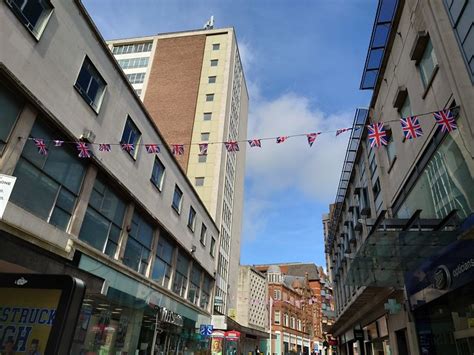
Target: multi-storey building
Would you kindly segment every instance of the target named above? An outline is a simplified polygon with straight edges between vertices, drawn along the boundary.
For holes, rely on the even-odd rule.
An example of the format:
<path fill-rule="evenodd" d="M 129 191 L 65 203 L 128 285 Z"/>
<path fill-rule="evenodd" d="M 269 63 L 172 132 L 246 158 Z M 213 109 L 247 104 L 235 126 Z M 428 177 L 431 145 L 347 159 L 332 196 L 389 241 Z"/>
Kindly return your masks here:
<path fill-rule="evenodd" d="M 200 342 L 196 329 L 202 324 L 210 324 L 219 230 L 203 201 L 165 143 L 157 125 L 135 93 L 80 1 L 25 1 L 0 2 L 1 43 L 0 62 L 0 173 L 16 176 L 16 182 L 0 223 L 0 272 L 68 274 L 85 281 L 87 289 L 72 347 L 72 353 L 152 353 L 154 330 L 159 328 L 155 349 L 167 354 L 183 351 L 205 351 L 208 343 Z M 46 346 L 37 339 L 26 339 L 29 333 L 14 330 L 10 324 L 1 340 L 0 352 L 7 341 L 20 353 L 20 347 Z M 143 146 L 148 143 L 156 144 L 161 152 L 151 154 Z M 32 302 L 18 298 L 10 302 Z M 22 337 L 22 342 L 16 341 L 15 336 Z"/>
<path fill-rule="evenodd" d="M 236 287 L 238 283 L 245 161 L 245 145 L 240 143 L 240 151 L 229 153 L 222 144 L 211 144 L 217 142 L 245 140 L 247 131 L 248 107 L 248 94 L 234 30 L 227 29 L 210 29 L 164 34 L 147 37 L 114 40 L 109 42 L 110 49 L 116 58 L 169 144 L 185 144 L 185 150 L 178 160 L 219 227 L 221 237 L 217 254 L 216 311 L 221 314 L 234 313 L 236 304 Z M 199 143 L 209 144 L 205 155 L 199 147 Z"/>
<path fill-rule="evenodd" d="M 373 89 L 369 110 L 357 110 L 338 189 L 326 244 L 336 301 L 336 320 L 331 332 L 339 339 L 340 351 L 345 354 L 466 354 L 472 352 L 471 318 L 474 277 L 471 266 L 474 247 L 472 242 L 474 201 L 474 135 L 474 73 L 472 62 L 474 3 L 465 1 L 380 0 L 378 7 L 361 85 L 361 89 Z M 383 123 L 388 133 L 386 146 L 376 147 L 369 144 L 367 124 Z M 417 116 L 422 135 L 411 132 L 416 138 L 404 135 L 399 119 Z M 440 117 L 445 129 L 434 120 L 433 112 L 441 112 Z M 453 130 L 453 121 L 458 127 Z"/>

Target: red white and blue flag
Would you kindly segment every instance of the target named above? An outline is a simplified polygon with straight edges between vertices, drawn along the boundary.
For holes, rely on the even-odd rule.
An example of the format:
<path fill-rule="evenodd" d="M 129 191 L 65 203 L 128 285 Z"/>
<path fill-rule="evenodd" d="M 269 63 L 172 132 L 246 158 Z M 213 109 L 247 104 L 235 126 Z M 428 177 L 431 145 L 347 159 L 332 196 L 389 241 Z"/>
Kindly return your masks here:
<path fill-rule="evenodd" d="M 204 156 L 208 154 L 208 148 L 209 144 L 207 143 L 200 143 L 199 146 L 199 155 Z"/>
<path fill-rule="evenodd" d="M 131 153 L 134 149 L 134 144 L 130 143 L 122 143 L 121 146 L 122 150 L 127 151 L 129 153 Z"/>
<path fill-rule="evenodd" d="M 423 132 L 421 126 L 419 122 L 418 117 L 414 116 L 409 116 L 405 118 L 401 118 L 401 122 L 402 130 L 406 139 L 412 139 L 423 136 Z"/>
<path fill-rule="evenodd" d="M 261 140 L 259 139 L 250 139 L 252 140 L 248 140 L 248 142 L 251 148 L 252 147 L 261 147 Z"/>
<path fill-rule="evenodd" d="M 46 144 L 45 144 L 43 139 L 34 139 L 34 143 L 35 145 L 38 149 L 39 154 L 44 155 L 48 155 L 47 148 Z"/>
<path fill-rule="evenodd" d="M 378 122 L 380 123 L 375 123 L 371 125 L 368 125 L 368 137 L 370 144 L 371 147 L 379 147 L 382 145 L 386 145 L 388 144 L 386 131 L 385 132 L 384 126 L 382 122 Z"/>
<path fill-rule="evenodd" d="M 457 125 L 451 110 L 443 110 L 438 112 L 434 113 L 434 117 L 437 123 L 441 128 L 442 133 L 443 132 L 450 132 L 456 129 L 457 129 Z"/>
<path fill-rule="evenodd" d="M 285 142 L 287 140 L 288 136 L 280 136 L 276 138 L 276 143 L 279 144 Z"/>
<path fill-rule="evenodd" d="M 151 154 L 155 153 L 159 153 L 160 151 L 160 149 L 158 145 L 156 144 L 145 144 L 145 148 L 147 152 L 147 153 Z"/>
<path fill-rule="evenodd" d="M 312 146 L 316 139 L 319 134 L 320 133 L 310 133 L 306 135 L 308 136 L 307 137 L 308 143 L 310 147 Z"/>
<path fill-rule="evenodd" d="M 78 156 L 81 158 L 90 158 L 91 156 L 89 148 L 87 144 L 87 143 L 82 142 L 78 142 L 76 146 L 79 152 Z"/>
<path fill-rule="evenodd" d="M 239 151 L 239 147 L 238 142 L 234 141 L 224 142 L 226 148 L 228 152 L 235 152 Z"/>
<path fill-rule="evenodd" d="M 340 128 L 342 129 L 337 129 L 336 132 L 336 137 L 342 133 L 352 130 L 352 128 Z"/>
<path fill-rule="evenodd" d="M 64 143 L 64 141 L 62 140 L 54 140 L 53 143 L 54 141 L 54 146 L 57 147 L 61 147 Z"/>
<path fill-rule="evenodd" d="M 100 144 L 99 145 L 99 151 L 104 152 L 110 152 L 111 150 L 111 146 L 110 144 L 106 144 L 102 143 Z"/>
<path fill-rule="evenodd" d="M 173 155 L 177 156 L 178 155 L 183 155 L 184 153 L 184 145 L 182 144 L 172 144 L 171 146 Z"/>

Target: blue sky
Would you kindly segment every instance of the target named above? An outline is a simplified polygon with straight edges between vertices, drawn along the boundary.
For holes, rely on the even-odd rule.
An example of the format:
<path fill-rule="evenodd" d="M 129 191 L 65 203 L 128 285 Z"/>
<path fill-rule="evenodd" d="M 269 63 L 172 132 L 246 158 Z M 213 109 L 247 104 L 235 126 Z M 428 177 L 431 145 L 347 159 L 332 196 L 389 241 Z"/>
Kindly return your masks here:
<path fill-rule="evenodd" d="M 235 27 L 250 95 L 250 107 L 248 137 L 275 136 L 337 129 L 351 124 L 356 107 L 368 106 L 371 93 L 358 90 L 366 55 L 377 4 L 375 0 L 162 0 L 82 0 L 105 39 L 132 37 L 201 28 L 212 14 L 215 18 L 215 27 Z M 245 212 L 243 224 L 241 259 L 242 264 L 300 261 L 311 262 L 324 266 L 323 239 L 321 217 L 328 209 L 328 204 L 334 200 L 348 137 L 347 133 L 336 138 L 332 135 L 321 135 L 310 149 L 303 137 L 290 139 L 279 145 L 264 140 L 262 149 L 247 150 L 247 162 L 245 188 Z"/>

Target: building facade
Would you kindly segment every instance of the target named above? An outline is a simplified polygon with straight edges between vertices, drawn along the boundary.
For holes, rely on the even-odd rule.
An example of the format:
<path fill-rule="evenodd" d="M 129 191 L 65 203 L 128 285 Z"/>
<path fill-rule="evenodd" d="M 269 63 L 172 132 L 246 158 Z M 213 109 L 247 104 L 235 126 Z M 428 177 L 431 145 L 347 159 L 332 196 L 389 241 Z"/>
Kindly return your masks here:
<path fill-rule="evenodd" d="M 225 315 L 235 312 L 239 269 L 245 163 L 245 145 L 240 143 L 239 152 L 227 152 L 223 145 L 211 143 L 246 140 L 248 113 L 248 93 L 234 30 L 230 28 L 171 33 L 153 36 L 109 41 L 110 48 L 169 144 L 185 144 L 184 154 L 178 160 L 219 227 L 221 238 L 218 248 L 216 290 L 216 312 Z M 200 144 L 208 144 L 204 155 Z"/>
<path fill-rule="evenodd" d="M 207 353 L 208 343 L 201 341 L 198 332 L 200 324 L 210 324 L 211 320 L 220 228 L 216 225 L 205 204 L 167 146 L 158 127 L 141 102 L 81 3 L 77 1 L 23 1 L 5 1 L 0 3 L 0 42 L 5 49 L 0 52 L 0 173 L 16 177 L 16 182 L 0 223 L 0 272 L 68 274 L 86 282 L 86 291 L 70 353 L 130 353 L 152 354 L 154 349 L 164 354 L 183 352 Z M 10 337 L 18 352 L 20 332 L 9 332 Z M 159 146 L 160 152 L 151 154 L 145 144 L 152 144 Z M 33 339 L 25 343 L 30 350 Z M 5 345 L 3 333 L 1 347 Z"/>
<path fill-rule="evenodd" d="M 473 351 L 469 319 L 471 314 L 474 276 L 469 265 L 474 248 L 472 244 L 474 199 L 473 180 L 474 171 L 473 152 L 474 101 L 472 55 L 468 48 L 473 45 L 472 20 L 474 16 L 473 2 L 443 1 L 380 0 L 360 89 L 372 89 L 373 93 L 369 109 L 357 110 L 342 172 L 326 243 L 326 251 L 336 299 L 336 320 L 331 332 L 338 337 L 341 352 L 347 354 L 467 354 Z M 370 146 L 367 124 L 382 123 L 388 133 L 386 146 Z M 417 117 L 423 134 L 412 138 L 403 134 L 400 118 Z M 443 111 L 444 118 L 444 130 L 436 123 L 433 113 Z"/>

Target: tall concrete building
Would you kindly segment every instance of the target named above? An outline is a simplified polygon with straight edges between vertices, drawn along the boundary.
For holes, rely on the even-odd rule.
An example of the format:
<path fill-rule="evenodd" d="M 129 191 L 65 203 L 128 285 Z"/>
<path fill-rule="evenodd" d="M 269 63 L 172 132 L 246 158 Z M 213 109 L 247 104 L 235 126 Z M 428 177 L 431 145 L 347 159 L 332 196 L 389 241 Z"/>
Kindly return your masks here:
<path fill-rule="evenodd" d="M 176 157 L 221 231 L 217 263 L 216 312 L 225 315 L 235 312 L 242 218 L 245 159 L 245 145 L 240 143 L 240 152 L 228 153 L 223 144 L 211 144 L 217 142 L 245 140 L 247 132 L 248 108 L 248 94 L 235 34 L 232 28 L 220 29 L 208 29 L 184 32 L 161 34 L 153 36 L 109 41 L 110 49 L 163 134 L 168 144 L 185 144 L 184 154 Z M 207 155 L 200 154 L 199 143 L 209 143 Z"/>

